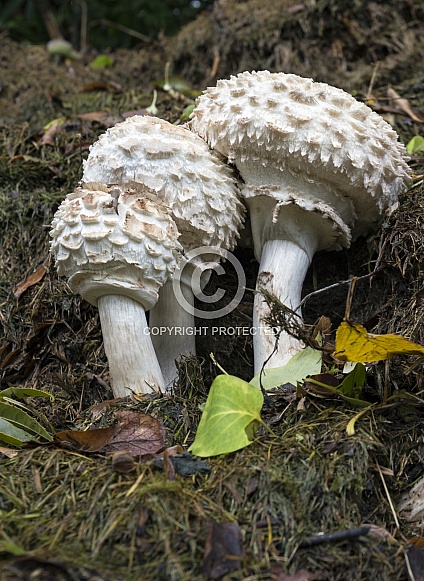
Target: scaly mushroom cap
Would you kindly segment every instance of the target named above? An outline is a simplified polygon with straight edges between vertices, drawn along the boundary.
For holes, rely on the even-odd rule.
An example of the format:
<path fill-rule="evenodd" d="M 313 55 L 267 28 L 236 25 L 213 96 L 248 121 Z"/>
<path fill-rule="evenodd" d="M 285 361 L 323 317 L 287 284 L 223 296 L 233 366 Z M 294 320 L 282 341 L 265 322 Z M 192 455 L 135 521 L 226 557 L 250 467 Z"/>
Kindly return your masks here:
<path fill-rule="evenodd" d="M 51 251 L 55 258 L 58 274 L 69 277 L 69 287 L 95 306 L 100 296 L 111 294 L 125 295 L 141 303 L 146 310 L 152 308 L 158 299 L 158 291 L 172 275 L 178 263 L 180 246 L 178 239 L 179 233 L 167 207 L 157 199 L 156 193 L 146 187 L 107 186 L 91 183 L 68 195 L 59 207 L 52 222 L 51 239 Z"/>
<path fill-rule="evenodd" d="M 394 204 L 410 178 L 405 147 L 398 141 L 396 132 L 380 116 L 345 92 L 337 88 L 292 74 L 262 72 L 243 72 L 226 80 L 220 80 L 215 88 L 208 88 L 198 100 L 190 122 L 191 129 L 205 139 L 210 146 L 236 165 L 246 183 L 257 185 L 269 185 L 281 183 L 281 172 L 287 186 L 320 199 L 332 207 L 352 230 L 353 238 L 365 233 L 379 220 L 382 213 Z"/>
<path fill-rule="evenodd" d="M 200 246 L 215 246 L 230 250 L 234 248 L 243 217 L 244 208 L 238 197 L 237 183 L 230 170 L 202 139 L 183 127 L 175 126 L 164 120 L 148 116 L 133 116 L 111 128 L 91 146 L 88 159 L 84 163 L 83 182 L 96 182 L 114 184 L 133 182 L 146 185 L 157 193 L 158 198 L 171 208 L 172 215 L 181 234 L 179 241 L 188 252 Z"/>
<path fill-rule="evenodd" d="M 313 255 L 305 244 L 305 226 L 316 233 L 317 246 L 312 252 L 323 250 L 339 250 L 343 247 L 349 247 L 351 236 L 350 230 L 336 212 L 331 207 L 320 200 L 312 197 L 299 196 L 296 191 L 289 188 L 282 189 L 277 186 L 244 186 L 241 190 L 250 212 L 252 223 L 261 223 L 261 228 L 254 228 L 252 232 L 256 259 L 260 262 L 263 246 L 269 240 L 289 239 L 305 250 L 312 261 Z M 281 220 L 278 219 L 280 212 L 284 213 Z"/>

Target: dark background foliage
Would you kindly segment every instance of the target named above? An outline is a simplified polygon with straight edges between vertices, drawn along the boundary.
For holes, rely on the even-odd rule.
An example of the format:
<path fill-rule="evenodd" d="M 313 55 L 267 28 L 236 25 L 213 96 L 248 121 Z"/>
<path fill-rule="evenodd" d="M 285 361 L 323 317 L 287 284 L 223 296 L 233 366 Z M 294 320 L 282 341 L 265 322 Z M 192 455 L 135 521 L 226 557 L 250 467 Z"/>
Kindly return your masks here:
<path fill-rule="evenodd" d="M 145 38 L 157 38 L 159 34 L 172 35 L 182 26 L 197 16 L 203 9 L 212 4 L 214 0 L 73 0 L 69 1 L 57 0 L 3 0 L 0 4 L 0 31 L 7 31 L 10 38 L 19 42 L 24 41 L 36 44 L 43 43 L 60 34 L 77 48 L 81 48 L 81 40 L 85 40 L 89 46 L 98 50 L 118 48 L 131 48 Z"/>

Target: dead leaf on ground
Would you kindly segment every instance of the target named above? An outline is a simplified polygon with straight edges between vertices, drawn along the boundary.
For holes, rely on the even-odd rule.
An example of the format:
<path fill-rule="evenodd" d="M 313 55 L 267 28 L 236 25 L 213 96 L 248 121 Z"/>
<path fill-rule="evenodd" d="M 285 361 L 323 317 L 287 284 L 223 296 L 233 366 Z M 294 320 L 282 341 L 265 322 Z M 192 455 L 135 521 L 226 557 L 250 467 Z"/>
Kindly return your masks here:
<path fill-rule="evenodd" d="M 91 409 L 91 418 L 94 420 L 100 416 L 101 416 L 103 411 L 114 404 L 122 401 L 122 398 L 114 398 L 112 399 L 103 401 L 98 404 L 94 405 Z M 96 379 L 98 379 L 97 376 L 92 376 Z"/>
<path fill-rule="evenodd" d="M 420 545 L 422 545 L 422 539 L 413 539 L 411 546 L 407 550 L 405 554 L 405 558 L 408 563 L 408 578 L 412 581 L 424 581 L 424 547 Z"/>
<path fill-rule="evenodd" d="M 37 143 L 39 146 L 43 146 L 47 145 L 54 146 L 56 145 L 55 141 L 55 137 L 59 129 L 63 125 L 64 119 L 55 119 L 49 126 Z"/>
<path fill-rule="evenodd" d="M 43 279 L 47 272 L 46 264 L 44 263 L 38 267 L 34 272 L 26 277 L 15 286 L 15 289 L 13 294 L 15 298 L 19 298 L 27 289 L 39 283 Z"/>
<path fill-rule="evenodd" d="M 127 449 L 132 456 L 142 456 L 155 454 L 164 447 L 164 431 L 159 421 L 155 418 L 149 415 L 135 411 L 127 410 L 118 411 L 115 417 L 119 420 L 118 429 L 106 446 L 103 451 L 110 453 L 123 449 Z"/>
<path fill-rule="evenodd" d="M 122 91 L 122 86 L 118 83 L 111 81 L 107 83 L 99 81 L 95 81 L 87 84 L 81 87 L 80 92 L 106 91 L 114 93 L 118 93 Z"/>
<path fill-rule="evenodd" d="M 372 524 L 365 523 L 363 526 L 368 526 L 369 530 L 368 535 L 375 538 L 386 541 L 393 542 L 395 541 L 395 539 L 392 535 L 385 527 L 379 526 Z"/>
<path fill-rule="evenodd" d="M 400 111 L 407 115 L 416 122 L 420 123 L 424 123 L 424 119 L 422 119 L 417 115 L 415 114 L 410 105 L 408 99 L 402 97 L 393 89 L 389 87 L 387 90 L 387 94 L 389 98 L 393 101 L 393 105 Z"/>
<path fill-rule="evenodd" d="M 244 557 L 241 534 L 241 529 L 237 523 L 227 522 L 211 522 L 209 526 L 208 536 L 206 542 L 203 568 L 205 576 L 210 579 L 218 579 L 239 567 Z"/>
<path fill-rule="evenodd" d="M 55 434 L 55 441 L 64 445 L 69 445 L 74 448 L 89 453 L 99 452 L 112 454 L 124 450 L 130 457 L 137 457 L 155 454 L 164 447 L 164 431 L 159 421 L 151 416 L 133 410 L 123 410 L 116 413 L 118 424 L 105 428 L 96 428 L 84 431 L 66 430 Z"/>
<path fill-rule="evenodd" d="M 11 458 L 15 457 L 18 453 L 19 452 L 15 449 L 8 448 L 3 446 L 0 446 L 0 454 L 2 454 L 8 458 L 10 459 Z"/>
<path fill-rule="evenodd" d="M 106 446 L 113 436 L 119 428 L 117 425 L 106 428 L 97 428 L 84 431 L 70 430 L 66 430 L 56 433 L 54 437 L 54 441 L 62 445 L 71 447 L 73 449 L 91 453 L 103 451 Z"/>

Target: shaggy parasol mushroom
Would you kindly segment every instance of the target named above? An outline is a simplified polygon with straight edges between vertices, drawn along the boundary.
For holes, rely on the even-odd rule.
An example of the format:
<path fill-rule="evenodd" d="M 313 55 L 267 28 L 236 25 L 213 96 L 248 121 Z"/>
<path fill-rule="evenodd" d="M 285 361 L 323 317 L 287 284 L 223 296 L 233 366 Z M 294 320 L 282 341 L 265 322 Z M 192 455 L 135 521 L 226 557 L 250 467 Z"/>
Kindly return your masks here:
<path fill-rule="evenodd" d="M 156 193 L 146 187 L 108 187 L 100 184 L 90 183 L 68 195 L 58 209 L 52 222 L 51 240 L 51 251 L 55 258 L 58 274 L 67 276 L 70 288 L 99 309 L 105 351 L 108 359 L 113 390 L 116 397 L 128 396 L 132 391 L 146 393 L 165 389 L 164 381 L 151 340 L 145 314 L 157 302 L 159 290 L 170 277 L 178 265 L 180 247 L 178 240 L 179 233 L 167 207 L 157 199 Z"/>
<path fill-rule="evenodd" d="M 261 72 L 243 73 L 218 82 L 216 88 L 209 88 L 199 97 L 190 122 L 191 129 L 205 139 L 211 147 L 226 157 L 239 171 L 245 183 L 242 189 L 250 214 L 255 254 L 260 264 L 257 289 L 263 288 L 275 295 L 287 306 L 300 314 L 299 306 L 303 281 L 315 251 L 336 249 L 350 244 L 350 239 L 366 233 L 378 223 L 385 211 L 394 205 L 410 176 L 405 147 L 398 141 L 396 132 L 376 113 L 340 89 L 292 74 Z M 272 334 L 261 332 L 269 309 L 258 292 L 255 297 L 254 322 L 257 333 L 254 337 L 255 372 L 259 372 L 274 350 L 275 342 Z M 285 364 L 303 345 L 288 334 L 281 334 L 277 353 L 273 354 L 267 365 L 272 368 Z"/>
<path fill-rule="evenodd" d="M 167 282 L 161 290 L 158 303 L 149 314 L 150 329 L 155 329 L 152 339 L 166 383 L 169 387 L 176 377 L 175 359 L 195 352 L 194 319 L 194 298 L 191 286 L 191 277 L 195 268 L 202 265 L 205 261 L 220 260 L 214 248 L 229 250 L 234 248 L 243 217 L 244 207 L 240 201 L 236 181 L 231 171 L 216 153 L 212 152 L 204 141 L 184 127 L 175 126 L 164 120 L 148 116 L 134 116 L 111 128 L 92 146 L 87 160 L 84 164 L 83 182 L 93 181 L 111 184 L 120 184 L 130 182 L 148 185 L 169 208 L 181 235 L 179 241 L 186 253 L 201 247 L 210 247 L 211 251 L 195 259 L 184 269 L 180 289 L 189 309 L 185 308 L 175 297 L 172 281 Z M 167 331 L 158 333 L 162 328 Z"/>

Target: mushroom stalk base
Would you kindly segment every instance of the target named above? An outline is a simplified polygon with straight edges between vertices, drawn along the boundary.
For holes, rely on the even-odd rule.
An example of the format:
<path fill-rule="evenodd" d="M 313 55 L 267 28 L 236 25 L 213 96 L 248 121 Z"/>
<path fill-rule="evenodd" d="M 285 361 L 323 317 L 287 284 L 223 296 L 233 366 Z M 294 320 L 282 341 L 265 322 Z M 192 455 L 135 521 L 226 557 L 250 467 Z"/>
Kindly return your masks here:
<path fill-rule="evenodd" d="M 181 306 L 175 295 L 172 280 L 166 282 L 159 292 L 159 300 L 149 313 L 149 323 L 152 333 L 152 341 L 163 375 L 166 387 L 169 391 L 178 376 L 177 369 L 175 362 L 182 356 L 196 355 L 195 339 L 195 320 L 193 312 L 194 302 L 193 290 L 181 281 L 180 289 L 184 298 L 187 302 L 188 310 Z"/>
<path fill-rule="evenodd" d="M 115 397 L 124 397 L 130 395 L 132 391 L 139 393 L 148 393 L 164 391 L 165 383 L 152 343 L 143 306 L 132 299 L 121 295 L 107 295 L 99 298 L 98 303 L 104 346 L 109 365 L 112 387 Z"/>
<path fill-rule="evenodd" d="M 299 315 L 301 315 L 299 307 L 303 283 L 313 255 L 313 242 L 308 252 L 290 240 L 270 240 L 265 243 L 262 252 L 256 290 L 264 289 L 278 298 L 281 302 Z M 254 358 L 254 374 L 259 373 L 266 362 L 265 368 L 273 368 L 283 366 L 298 352 L 303 348 L 304 344 L 284 331 L 280 333 L 277 349 L 275 353 L 276 337 L 272 330 L 263 320 L 269 315 L 270 310 L 261 293 L 257 292 L 254 299 L 253 326 L 255 332 L 253 336 Z M 301 323 L 301 319 L 296 318 L 297 322 Z"/>

